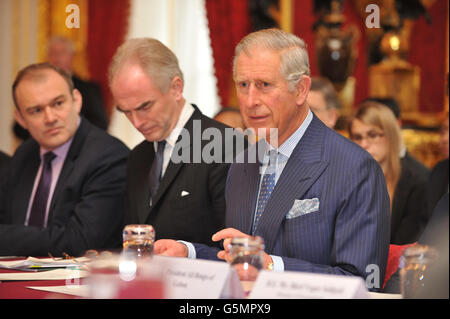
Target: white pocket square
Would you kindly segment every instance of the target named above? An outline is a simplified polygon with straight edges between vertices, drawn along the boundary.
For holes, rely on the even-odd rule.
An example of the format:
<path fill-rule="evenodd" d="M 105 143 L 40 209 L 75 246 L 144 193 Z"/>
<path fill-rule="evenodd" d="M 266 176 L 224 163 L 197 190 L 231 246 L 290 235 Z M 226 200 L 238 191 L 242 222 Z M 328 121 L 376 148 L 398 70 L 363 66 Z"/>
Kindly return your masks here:
<path fill-rule="evenodd" d="M 310 199 L 296 200 L 295 201 L 292 207 L 286 216 L 286 219 L 290 219 L 294 218 L 314 212 L 318 211 L 320 202 L 318 198 L 314 198 Z"/>
<path fill-rule="evenodd" d="M 181 197 L 183 197 L 189 195 L 190 193 L 186 191 L 182 191 L 181 193 Z"/>

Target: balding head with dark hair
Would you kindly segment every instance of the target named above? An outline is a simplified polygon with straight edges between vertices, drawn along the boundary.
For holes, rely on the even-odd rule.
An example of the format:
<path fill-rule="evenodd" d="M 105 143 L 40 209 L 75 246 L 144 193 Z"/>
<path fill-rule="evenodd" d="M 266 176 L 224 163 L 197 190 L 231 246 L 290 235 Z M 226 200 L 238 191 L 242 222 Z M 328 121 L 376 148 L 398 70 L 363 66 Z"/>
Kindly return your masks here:
<path fill-rule="evenodd" d="M 70 75 L 62 69 L 54 65 L 47 62 L 43 62 L 45 63 L 32 64 L 20 70 L 17 74 L 12 86 L 12 95 L 13 99 L 16 109 L 20 111 L 20 109 L 17 100 L 16 91 L 17 87 L 21 81 L 25 79 L 29 79 L 33 81 L 40 81 L 44 80 L 47 76 L 46 71 L 52 70 L 61 75 L 66 82 L 71 93 L 74 89 L 74 85 Z"/>

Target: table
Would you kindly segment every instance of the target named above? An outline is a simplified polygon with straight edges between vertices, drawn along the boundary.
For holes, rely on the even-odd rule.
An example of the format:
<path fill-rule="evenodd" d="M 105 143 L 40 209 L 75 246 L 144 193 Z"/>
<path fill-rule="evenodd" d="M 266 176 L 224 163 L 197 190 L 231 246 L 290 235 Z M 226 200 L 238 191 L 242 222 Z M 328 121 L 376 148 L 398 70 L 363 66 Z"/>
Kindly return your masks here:
<path fill-rule="evenodd" d="M 0 299 L 79 299 L 79 297 L 71 295 L 66 294 L 42 291 L 28 288 L 26 287 L 31 286 L 61 286 L 66 284 L 66 280 L 33 280 L 31 281 L 4 281 L 0 282 Z M 21 271 L 5 269 L 0 268 L 0 273 L 18 273 Z M 2 261 L 15 260 L 26 259 L 24 258 L 15 258 L 11 259 L 2 259 Z M 81 279 L 79 283 L 83 284 L 83 279 Z"/>
<path fill-rule="evenodd" d="M 66 286 L 66 280 L 33 280 L 31 281 L 6 281 L 0 282 L 0 299 L 81 299 L 83 298 L 73 295 L 61 293 L 50 292 L 27 288 L 30 286 Z M 370 293 L 370 299 L 401 299 L 401 295 L 397 295 L 378 293 Z M 0 273 L 24 273 L 16 270 L 4 269 L 0 268 Z M 251 290 L 252 283 L 243 283 L 246 291 Z M 80 278 L 78 284 L 86 284 L 86 278 Z M 24 258 L 15 258 L 13 259 L 3 259 L 1 261 L 26 259 Z"/>

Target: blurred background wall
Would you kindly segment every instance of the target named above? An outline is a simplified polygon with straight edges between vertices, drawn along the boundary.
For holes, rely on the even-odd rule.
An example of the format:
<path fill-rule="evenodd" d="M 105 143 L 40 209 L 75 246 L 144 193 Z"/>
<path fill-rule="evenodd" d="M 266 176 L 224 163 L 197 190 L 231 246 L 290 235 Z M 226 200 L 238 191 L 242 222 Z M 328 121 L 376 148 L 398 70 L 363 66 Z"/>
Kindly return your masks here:
<path fill-rule="evenodd" d="M 400 105 L 404 125 L 403 130 L 407 144 L 427 166 L 432 166 L 440 157 L 436 147 L 439 126 L 448 109 L 448 0 L 157 0 L 1 0 L 0 5 L 0 39 L 2 43 L 0 61 L 0 149 L 11 155 L 21 141 L 12 133 L 13 109 L 10 88 L 15 74 L 19 69 L 31 63 L 44 61 L 46 57 L 46 46 L 49 39 L 55 36 L 64 36 L 74 41 L 76 53 L 74 72 L 84 79 L 94 81 L 100 85 L 110 133 L 120 138 L 131 147 L 143 139 L 121 114 L 116 113 L 108 88 L 106 74 L 110 59 L 119 45 L 127 38 L 147 36 L 159 39 L 177 53 L 185 78 L 185 96 L 191 103 L 196 103 L 205 114 L 212 116 L 223 107 L 237 107 L 231 73 L 231 63 L 235 44 L 248 32 L 269 27 L 278 27 L 302 37 L 308 45 L 312 75 L 326 77 L 331 80 L 342 102 L 341 115 L 344 119 L 352 114 L 359 103 L 369 96 L 394 97 Z M 369 27 L 367 18 L 374 12 L 367 9 L 370 4 L 379 7 L 378 27 Z M 73 28 L 67 26 L 75 22 L 73 4 L 78 8 L 79 27 Z"/>

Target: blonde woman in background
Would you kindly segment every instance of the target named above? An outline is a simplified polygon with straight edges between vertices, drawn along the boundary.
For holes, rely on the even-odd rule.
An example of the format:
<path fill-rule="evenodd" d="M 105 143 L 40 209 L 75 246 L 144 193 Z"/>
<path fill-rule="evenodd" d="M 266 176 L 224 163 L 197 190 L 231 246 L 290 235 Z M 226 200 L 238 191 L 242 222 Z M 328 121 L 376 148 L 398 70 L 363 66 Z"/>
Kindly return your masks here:
<path fill-rule="evenodd" d="M 391 202 L 391 244 L 402 245 L 412 243 L 417 241 L 425 226 L 428 218 L 427 211 L 426 184 L 428 177 L 428 171 L 423 171 L 423 165 L 410 158 L 406 160 L 401 158 L 401 154 L 403 147 L 403 141 L 399 125 L 392 111 L 384 105 L 374 102 L 364 102 L 359 107 L 349 126 L 349 135 L 352 140 L 369 152 L 380 165 L 383 171 L 385 178 Z"/>

